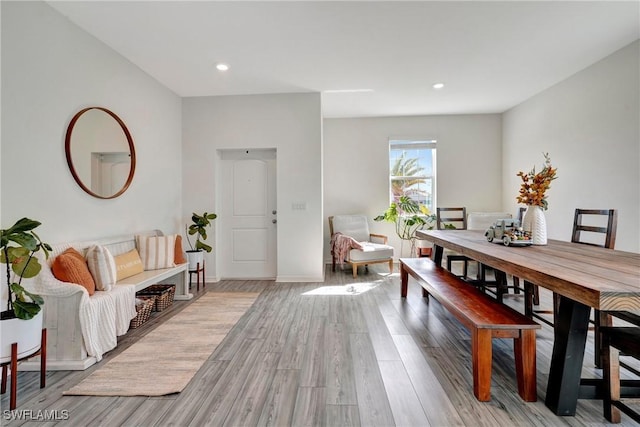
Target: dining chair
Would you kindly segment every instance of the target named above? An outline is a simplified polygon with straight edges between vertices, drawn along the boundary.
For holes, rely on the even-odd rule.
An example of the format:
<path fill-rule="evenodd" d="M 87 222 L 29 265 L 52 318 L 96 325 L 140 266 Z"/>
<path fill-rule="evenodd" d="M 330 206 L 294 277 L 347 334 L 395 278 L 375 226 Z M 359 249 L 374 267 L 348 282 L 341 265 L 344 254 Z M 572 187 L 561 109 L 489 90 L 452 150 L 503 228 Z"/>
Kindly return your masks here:
<path fill-rule="evenodd" d="M 600 210 L 596 209 L 586 209 L 576 208 L 574 214 L 571 242 L 601 247 L 614 250 L 617 227 L 617 209 Z M 600 325 L 612 325 L 611 315 L 595 310 L 593 319 L 595 348 L 594 357 L 595 366 L 600 368 L 601 364 L 600 350 L 601 346 L 599 330 Z M 526 300 L 525 313 L 530 313 L 538 319 L 552 326 L 554 325 L 554 320 L 550 321 L 541 315 L 552 315 L 555 320 L 559 302 L 558 295 L 553 293 L 553 308 L 533 310 L 534 299 L 529 295 Z M 527 293 L 535 295 L 538 286 L 525 282 L 525 288 Z M 587 222 L 591 225 L 586 225 L 583 221 Z"/>
<path fill-rule="evenodd" d="M 467 230 L 467 218 L 466 207 L 436 207 L 436 226 L 437 230 L 450 229 Z M 468 273 L 469 258 L 461 254 L 449 250 L 445 250 L 447 270 L 452 271 L 452 262 L 463 262 L 463 273 L 460 277 L 466 280 Z"/>
<path fill-rule="evenodd" d="M 574 213 L 574 221 L 571 242 L 603 247 L 614 250 L 617 231 L 617 209 L 583 209 L 577 208 Z M 594 326 L 595 356 L 595 364 L 597 368 L 602 366 L 599 349 L 601 348 L 601 337 L 599 333 L 600 326 L 611 326 L 612 322 L 611 316 L 594 309 L 594 318 L 593 322 Z M 586 220 L 589 225 L 582 223 Z"/>
<path fill-rule="evenodd" d="M 621 396 L 620 363 L 620 355 L 628 356 L 640 360 L 640 328 L 636 327 L 618 326 L 601 326 L 600 331 L 602 339 L 602 348 L 601 352 L 603 368 L 603 376 L 604 386 L 603 405 L 604 415 L 607 420 L 613 423 L 621 423 L 621 417 L 620 410 L 630 417 L 635 421 L 640 423 L 640 413 L 628 406 Z"/>
<path fill-rule="evenodd" d="M 482 263 L 478 262 L 478 278 L 477 285 L 485 291 L 487 291 L 495 295 L 497 299 L 501 301 L 503 295 L 508 293 L 508 288 L 514 288 L 514 293 L 520 293 L 520 289 L 507 285 L 506 275 L 489 267 Z M 512 214 L 505 212 L 470 212 L 467 217 L 467 229 L 485 231 L 491 226 L 501 219 L 512 219 Z M 487 280 L 487 272 L 493 270 L 494 280 Z"/>

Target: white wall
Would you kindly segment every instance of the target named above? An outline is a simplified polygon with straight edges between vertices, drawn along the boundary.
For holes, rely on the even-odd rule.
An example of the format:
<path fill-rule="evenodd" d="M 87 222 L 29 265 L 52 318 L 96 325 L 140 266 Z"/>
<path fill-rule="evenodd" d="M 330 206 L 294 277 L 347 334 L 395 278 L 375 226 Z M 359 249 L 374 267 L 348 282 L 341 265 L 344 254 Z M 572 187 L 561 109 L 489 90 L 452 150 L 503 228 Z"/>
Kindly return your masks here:
<path fill-rule="evenodd" d="M 389 164 L 388 145 L 389 139 L 437 139 L 437 206 L 466 206 L 468 211 L 499 211 L 502 203 L 501 118 L 499 114 L 480 115 L 428 116 L 349 119 L 324 119 L 324 246 L 324 260 L 330 261 L 328 217 L 337 214 L 363 213 L 370 218 L 370 226 L 373 231 L 388 235 L 395 250 L 396 258 L 400 256 L 400 241 L 395 234 L 393 224 L 373 222 L 373 218 L 382 213 L 389 206 Z"/>
<path fill-rule="evenodd" d="M 155 228 L 168 232 L 177 232 L 181 210 L 181 103 L 178 97 L 106 46 L 73 24 L 43 2 L 1 2 L 2 47 L 1 190 L 1 208 L 2 228 L 8 227 L 24 215 L 44 223 L 37 230 L 42 239 L 50 243 L 114 235 Z M 127 125 L 134 139 L 138 162 L 132 185 L 121 197 L 111 200 L 101 200 L 84 193 L 74 181 L 65 161 L 64 140 L 67 124 L 77 111 L 86 106 L 103 106 L 115 112 Z"/>
<path fill-rule="evenodd" d="M 225 183 L 216 183 L 216 162 L 218 150 L 246 148 L 275 148 L 277 152 L 277 205 L 278 217 L 277 240 L 277 281 L 323 281 L 322 248 L 323 205 L 322 198 L 322 129 L 320 98 L 319 94 L 284 94 L 280 95 L 260 95 L 183 98 L 183 220 L 188 223 L 192 212 L 206 211 L 215 212 L 220 211 L 216 205 L 216 187 Z M 214 251 L 207 255 L 207 275 L 210 280 L 218 280 L 215 264 L 215 252 L 226 250 L 223 244 L 215 239 Z M 292 210 L 292 203 L 306 202 L 306 211 Z"/>
<path fill-rule="evenodd" d="M 503 205 L 510 210 L 515 210 L 520 180 L 516 175 L 519 170 L 528 171 L 534 164 L 539 168 L 543 161 L 542 152 L 549 152 L 554 166 L 558 167 L 557 177 L 548 192 L 549 210 L 545 212 L 549 237 L 562 240 L 570 240 L 575 208 L 619 209 L 616 249 L 640 252 L 640 89 L 639 84 L 640 42 L 637 41 L 506 112 L 503 119 Z"/>

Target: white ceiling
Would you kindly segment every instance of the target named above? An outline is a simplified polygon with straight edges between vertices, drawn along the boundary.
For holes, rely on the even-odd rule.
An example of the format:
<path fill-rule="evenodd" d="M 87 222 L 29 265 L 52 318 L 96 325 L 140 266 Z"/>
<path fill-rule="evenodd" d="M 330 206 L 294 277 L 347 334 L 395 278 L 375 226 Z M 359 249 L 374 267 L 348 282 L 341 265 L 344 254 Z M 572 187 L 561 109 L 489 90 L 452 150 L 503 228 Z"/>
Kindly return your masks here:
<path fill-rule="evenodd" d="M 640 2 L 482 1 L 415 1 L 411 2 L 281 1 L 255 2 L 233 1 L 70 1 L 50 1 L 50 5 L 81 27 L 108 45 L 177 94 L 184 97 L 201 96 L 304 92 L 321 92 L 324 117 L 351 117 L 502 112 L 510 108 L 640 38 Z M 371 92 L 328 93 L 324 90 L 371 89 Z M 214 65 L 219 62 L 228 63 L 231 69 L 224 73 L 217 72 Z M 446 87 L 438 92 L 431 87 L 434 82 L 444 82 Z"/>

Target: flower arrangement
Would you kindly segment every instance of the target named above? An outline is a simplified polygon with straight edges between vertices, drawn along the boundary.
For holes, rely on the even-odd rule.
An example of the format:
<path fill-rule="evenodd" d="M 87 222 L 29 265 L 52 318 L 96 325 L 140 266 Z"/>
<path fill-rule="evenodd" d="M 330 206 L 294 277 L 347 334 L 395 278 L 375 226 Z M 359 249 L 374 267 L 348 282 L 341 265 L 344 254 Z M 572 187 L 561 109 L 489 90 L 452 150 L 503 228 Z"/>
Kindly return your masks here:
<path fill-rule="evenodd" d="M 530 172 L 526 173 L 521 171 L 517 174 L 523 181 L 517 197 L 517 202 L 528 205 L 539 206 L 544 210 L 549 209 L 545 192 L 550 188 L 550 182 L 556 178 L 557 168 L 552 167 L 550 157 L 548 153 L 543 153 L 545 159 L 544 168 L 536 174 L 535 165 Z"/>

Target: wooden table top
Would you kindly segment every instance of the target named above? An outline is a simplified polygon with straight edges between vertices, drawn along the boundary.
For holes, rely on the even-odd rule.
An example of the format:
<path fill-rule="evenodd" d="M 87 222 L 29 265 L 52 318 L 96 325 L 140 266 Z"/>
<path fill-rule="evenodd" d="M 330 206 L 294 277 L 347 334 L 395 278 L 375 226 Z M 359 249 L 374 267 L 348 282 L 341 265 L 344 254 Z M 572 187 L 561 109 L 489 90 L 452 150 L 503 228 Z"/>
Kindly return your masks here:
<path fill-rule="evenodd" d="M 437 246 L 453 250 L 477 261 L 545 288 L 594 308 L 602 310 L 631 310 L 636 311 L 640 309 L 640 254 L 602 248 L 589 245 L 553 240 L 549 240 L 547 245 L 539 246 L 535 245 L 522 247 L 504 246 L 501 241 L 487 242 L 483 231 L 461 230 L 421 230 L 417 232 L 419 238 L 431 241 Z"/>

